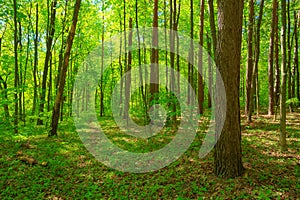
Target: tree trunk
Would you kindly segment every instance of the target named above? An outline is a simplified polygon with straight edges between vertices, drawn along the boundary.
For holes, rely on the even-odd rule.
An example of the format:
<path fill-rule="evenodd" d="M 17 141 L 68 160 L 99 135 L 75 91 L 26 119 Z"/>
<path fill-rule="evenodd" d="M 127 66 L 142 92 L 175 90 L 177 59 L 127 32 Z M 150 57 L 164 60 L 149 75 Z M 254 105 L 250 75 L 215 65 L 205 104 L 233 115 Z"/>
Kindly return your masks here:
<path fill-rule="evenodd" d="M 198 62 L 198 96 L 199 110 L 199 114 L 203 114 L 204 112 L 203 104 L 204 102 L 204 93 L 203 78 L 201 74 L 203 71 L 203 54 L 202 50 L 204 43 L 204 15 L 205 1 L 203 0 L 201 0 L 200 11 L 200 24 L 199 39 L 199 43 Z"/>
<path fill-rule="evenodd" d="M 226 92 L 227 101 L 226 99 L 227 110 L 225 122 L 219 139 L 215 147 L 214 155 L 215 169 L 215 175 L 228 178 L 240 176 L 244 170 L 242 163 L 241 134 L 240 119 L 239 89 L 240 77 L 241 42 L 242 34 L 243 0 L 218 0 L 218 42 L 216 54 L 217 58 L 217 66 L 223 79 Z M 225 114 L 223 113 L 218 113 L 218 108 L 216 108 L 216 116 Z M 220 118 L 216 118 L 216 123 L 219 123 Z M 216 99 L 217 103 L 223 99 Z"/>
<path fill-rule="evenodd" d="M 287 57 L 286 62 L 287 62 L 286 66 L 287 74 L 287 93 L 288 99 L 290 99 L 292 98 L 291 91 L 291 81 L 292 77 L 291 70 L 291 58 L 292 46 L 291 29 L 290 9 L 290 1 L 287 1 Z M 290 108 L 292 112 L 292 105 L 290 105 Z"/>
<path fill-rule="evenodd" d="M 273 73 L 274 69 L 274 55 L 275 31 L 275 27 L 276 21 L 275 23 L 277 12 L 277 0 L 273 0 L 272 17 L 271 27 L 270 42 L 269 50 L 268 63 L 268 82 L 269 80 L 268 87 L 269 95 L 268 114 L 270 115 L 274 115 L 274 77 Z"/>
<path fill-rule="evenodd" d="M 153 22 L 152 44 L 151 57 L 151 63 L 150 82 L 150 104 L 152 104 L 153 106 L 152 102 L 155 98 L 155 93 L 156 95 L 159 91 L 159 77 L 158 58 L 158 34 L 158 29 L 157 31 L 158 23 L 158 0 L 154 0 Z"/>
<path fill-rule="evenodd" d="M 0 75 L 0 90 L 2 90 L 2 92 L 4 99 L 6 102 L 5 104 L 4 102 L 3 109 L 4 107 L 5 116 L 8 120 L 10 116 L 9 111 L 9 107 L 7 101 L 8 103 L 8 96 L 7 89 L 8 89 L 7 85 L 6 80 L 4 80 Z M 1 37 L 0 39 L 0 57 L 1 55 Z M 3 88 L 2 86 L 3 84 Z"/>
<path fill-rule="evenodd" d="M 18 119 L 19 115 L 18 110 L 18 94 L 17 89 L 19 85 L 19 74 L 18 69 L 19 71 L 18 64 L 18 36 L 17 17 L 17 5 L 16 0 L 13 1 L 14 13 L 14 54 L 15 58 L 14 59 L 15 63 L 14 82 L 15 93 L 14 98 L 15 104 L 14 129 L 14 133 L 17 134 L 18 132 Z"/>
<path fill-rule="evenodd" d="M 246 114 L 249 118 L 250 108 L 250 99 L 252 78 L 253 68 L 253 35 L 254 17 L 254 2 L 253 0 L 249 0 L 249 15 L 248 34 L 248 44 L 247 49 L 248 47 L 247 60 L 246 81 L 246 97 L 245 112 L 245 116 Z M 248 122 L 252 120 L 248 118 Z"/>
<path fill-rule="evenodd" d="M 208 56 L 209 54 L 208 59 L 208 87 L 209 91 L 208 96 L 208 108 L 211 108 L 212 106 L 212 99 L 211 95 L 210 91 L 212 91 L 213 80 L 212 65 L 213 67 L 212 58 L 211 41 L 210 37 L 209 39 L 209 35 L 207 32 L 207 42 Z"/>
<path fill-rule="evenodd" d="M 275 20 L 275 89 L 274 93 L 275 101 L 276 111 L 279 103 L 280 87 L 280 74 L 279 57 L 279 32 L 278 15 L 278 8 L 277 10 Z M 279 7 L 279 3 L 277 0 L 277 8 Z M 276 113 L 275 116 L 276 118 Z"/>
<path fill-rule="evenodd" d="M 286 71 L 287 73 L 286 64 L 286 2 L 285 0 L 281 0 L 281 19 L 282 23 L 281 36 L 281 51 L 282 55 L 281 68 L 281 80 L 282 80 L 281 84 L 280 103 L 280 144 L 282 148 L 283 152 L 287 150 L 286 139 Z"/>
<path fill-rule="evenodd" d="M 263 14 L 264 2 L 264 0 L 261 0 L 259 16 L 256 28 L 255 46 L 254 55 L 255 53 L 255 58 L 253 71 L 251 81 L 251 85 L 249 102 L 249 106 L 248 119 L 247 117 L 248 122 L 251 122 L 251 119 L 254 106 L 254 100 L 253 98 L 256 91 L 257 115 L 259 112 L 258 108 L 259 102 L 258 96 L 259 92 L 258 83 L 258 68 L 260 53 L 260 31 Z"/>
<path fill-rule="evenodd" d="M 125 99 L 124 112 L 124 116 L 128 125 L 129 116 L 130 98 L 131 80 L 131 71 L 130 73 L 132 62 L 132 53 L 131 49 L 132 45 L 132 18 L 130 18 L 129 21 L 129 29 L 128 44 L 129 50 L 128 55 L 128 59 L 127 72 L 129 72 L 128 77 L 126 77 L 125 90 Z"/>
<path fill-rule="evenodd" d="M 36 107 L 38 96 L 37 88 L 38 88 L 37 80 L 38 62 L 38 38 L 39 34 L 38 29 L 39 15 L 38 2 L 36 5 L 36 23 L 35 28 L 36 28 L 35 32 L 34 47 L 34 63 L 33 70 L 34 88 L 34 96 L 33 100 L 32 115 L 35 115 L 36 111 Z"/>
<path fill-rule="evenodd" d="M 76 0 L 76 2 L 74 8 L 74 12 L 72 21 L 72 25 L 70 29 L 69 34 L 67 41 L 66 50 L 64 56 L 64 60 L 63 64 L 60 78 L 58 91 L 56 97 L 55 104 L 53 108 L 52 120 L 51 125 L 51 130 L 48 135 L 49 136 L 55 136 L 57 135 L 57 131 L 59 116 L 60 105 L 62 100 L 63 94 L 66 78 L 66 73 L 69 61 L 70 54 L 75 34 L 78 17 L 79 10 L 80 8 L 81 0 Z"/>
<path fill-rule="evenodd" d="M 50 30 L 47 40 L 47 47 L 45 60 L 44 65 L 43 77 L 42 82 L 42 88 L 40 101 L 39 114 L 39 118 L 37 123 L 38 125 L 42 125 L 43 123 L 43 119 L 42 121 L 41 115 L 44 111 L 45 100 L 46 96 L 47 78 L 49 66 L 49 61 L 51 56 L 51 52 L 52 44 L 54 36 L 55 30 L 55 20 L 56 10 L 57 0 L 53 0 L 51 8 Z"/>
<path fill-rule="evenodd" d="M 294 57 L 294 62 L 295 76 L 295 80 L 297 87 L 297 91 L 295 91 L 295 95 L 300 101 L 299 80 L 299 59 L 298 55 L 299 55 L 298 51 L 299 46 L 298 41 L 298 18 L 297 13 L 298 12 L 294 11 L 294 20 L 295 26 L 294 24 L 295 38 Z"/>
<path fill-rule="evenodd" d="M 215 54 L 217 45 L 217 34 L 215 22 L 214 5 L 213 0 L 208 0 L 209 12 L 210 25 L 211 33 L 213 44 L 213 55 L 210 55 L 214 57 L 212 58 L 215 58 Z"/>

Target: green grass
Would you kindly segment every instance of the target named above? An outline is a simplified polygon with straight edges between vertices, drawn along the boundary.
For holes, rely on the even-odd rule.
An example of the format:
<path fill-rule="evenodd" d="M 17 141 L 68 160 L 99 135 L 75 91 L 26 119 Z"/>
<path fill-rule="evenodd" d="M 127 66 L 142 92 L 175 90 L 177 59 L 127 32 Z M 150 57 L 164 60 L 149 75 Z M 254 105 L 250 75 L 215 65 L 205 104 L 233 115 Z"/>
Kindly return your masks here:
<path fill-rule="evenodd" d="M 235 179 L 224 180 L 213 175 L 213 158 L 211 153 L 204 159 L 199 159 L 198 154 L 205 127 L 205 123 L 187 152 L 179 159 L 170 165 L 155 172 L 140 174 L 123 173 L 110 168 L 97 161 L 85 148 L 76 132 L 73 124 L 70 120 L 62 123 L 59 130 L 59 137 L 47 138 L 47 129 L 41 126 L 37 127 L 28 125 L 20 129 L 20 135 L 14 135 L 9 124 L 0 124 L 0 150 L 0 199 L 143 199 L 201 199 L 205 198 L 222 199 L 296 199 L 300 197 L 300 142 L 299 113 L 288 114 L 288 152 L 281 152 L 278 142 L 279 134 L 279 128 L 278 121 L 274 122 L 266 116 L 262 116 L 254 120 L 254 123 L 246 124 L 243 117 L 242 129 L 243 161 L 246 171 L 244 175 Z M 159 134 L 149 141 L 139 140 L 121 133 L 110 118 L 101 118 L 100 124 L 104 127 L 105 132 L 112 141 L 121 147 L 131 151 L 142 152 L 160 148 L 169 142 L 175 134 L 165 129 L 164 134 Z M 40 163 L 32 165 L 21 161 L 20 157 L 32 158 Z M 140 149 L 147 142 L 146 148 Z"/>

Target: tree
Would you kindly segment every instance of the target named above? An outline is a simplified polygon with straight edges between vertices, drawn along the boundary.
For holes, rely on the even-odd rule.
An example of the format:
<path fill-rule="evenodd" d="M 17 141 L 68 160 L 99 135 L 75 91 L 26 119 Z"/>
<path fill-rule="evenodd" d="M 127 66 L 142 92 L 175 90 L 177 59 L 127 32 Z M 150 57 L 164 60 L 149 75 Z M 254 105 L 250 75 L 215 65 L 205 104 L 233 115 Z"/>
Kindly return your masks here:
<path fill-rule="evenodd" d="M 159 92 L 159 73 L 158 62 L 159 58 L 158 43 L 158 28 L 157 30 L 158 24 L 158 0 L 156 0 L 154 1 L 153 20 L 153 27 L 152 40 L 151 59 L 151 63 L 150 82 L 150 102 L 155 99 L 155 97 L 154 99 L 155 94 Z"/>
<path fill-rule="evenodd" d="M 81 1 L 82 0 L 76 0 L 74 8 L 72 23 L 69 33 L 67 41 L 66 50 L 64 56 L 64 60 L 62 68 L 61 75 L 59 81 L 59 86 L 55 101 L 55 104 L 53 108 L 52 119 L 51 126 L 51 130 L 48 135 L 51 136 L 55 136 L 57 135 L 57 131 L 59 116 L 60 105 L 62 101 L 62 98 L 65 84 L 66 80 L 66 74 L 69 61 L 70 54 L 72 47 L 75 34 L 78 17 Z"/>
<path fill-rule="evenodd" d="M 282 148 L 283 152 L 287 150 L 286 141 L 286 75 L 287 71 L 286 66 L 286 0 L 281 0 L 281 21 L 282 25 L 281 30 L 281 52 L 282 56 L 281 65 L 281 80 L 282 80 L 281 84 L 280 103 L 280 144 Z"/>
<path fill-rule="evenodd" d="M 249 0 L 249 9 L 248 36 L 247 55 L 247 61 L 246 80 L 246 96 L 245 113 L 248 117 L 248 121 L 251 121 L 251 119 L 249 119 L 251 115 L 249 115 L 250 113 L 250 104 L 251 98 L 250 100 L 251 91 L 251 87 L 253 68 L 253 36 L 254 16 L 254 2 L 253 0 Z"/>
<path fill-rule="evenodd" d="M 268 114 L 271 115 L 275 114 L 274 113 L 274 72 L 273 74 L 274 69 L 273 64 L 274 66 L 274 57 L 275 33 L 275 29 L 277 10 L 277 0 L 273 0 L 272 17 L 271 27 L 270 40 L 269 52 L 268 61 L 268 74 L 269 86 L 268 84 L 269 97 Z"/>
<path fill-rule="evenodd" d="M 49 61 L 51 57 L 52 52 L 51 50 L 54 37 L 55 29 L 55 23 L 56 9 L 57 1 L 55 0 L 53 0 L 51 7 L 51 11 L 50 28 L 48 35 L 46 44 L 47 46 L 45 59 L 44 66 L 43 76 L 42 85 L 42 89 L 40 99 L 39 115 L 43 113 L 44 111 L 45 100 L 46 96 L 47 82 L 47 78 L 49 66 Z M 37 123 L 38 125 L 42 125 L 43 123 L 43 121 L 40 116 Z"/>
<path fill-rule="evenodd" d="M 260 32 L 263 14 L 264 2 L 264 0 L 261 0 L 260 4 L 260 8 L 259 17 L 257 22 L 255 40 L 254 59 L 254 63 L 251 81 L 251 85 L 249 102 L 249 106 L 248 119 L 247 117 L 248 122 L 251 122 L 251 119 L 254 106 L 254 101 L 253 96 L 254 98 L 254 93 L 256 92 L 257 114 L 259 113 L 259 97 L 258 99 L 259 94 L 259 90 L 258 83 L 259 85 L 258 78 L 258 68 L 260 53 Z"/>
<path fill-rule="evenodd" d="M 201 74 L 202 72 L 203 59 L 203 55 L 202 48 L 204 44 L 204 19 L 205 1 L 203 0 L 201 0 L 200 11 L 200 27 L 199 36 L 200 40 L 199 43 L 198 62 L 198 96 L 199 110 L 199 114 L 203 114 L 204 113 L 203 109 L 204 93 L 203 78 Z"/>
<path fill-rule="evenodd" d="M 217 60 L 217 66 L 223 79 L 226 92 L 227 102 L 226 100 L 227 109 L 224 126 L 219 139 L 215 147 L 214 154 L 215 173 L 217 176 L 228 177 L 226 178 L 240 176 L 244 170 L 242 163 L 241 134 L 240 119 L 239 88 L 240 68 L 241 50 L 242 28 L 243 4 L 243 0 L 218 0 L 218 42 L 216 54 Z M 218 106 L 218 101 L 223 101 L 217 98 L 216 103 Z M 217 111 L 216 116 L 223 114 Z M 215 122 L 219 124 L 219 121 Z"/>
<path fill-rule="evenodd" d="M 16 91 L 19 85 L 19 75 L 18 58 L 18 35 L 17 18 L 17 5 L 16 0 L 13 1 L 14 13 L 14 53 L 15 59 L 14 57 L 15 65 L 14 81 L 14 85 Z M 15 107 L 14 126 L 14 131 L 17 135 L 18 131 L 18 114 L 19 116 L 18 109 L 18 93 L 19 92 L 15 91 L 14 99 L 15 103 Z"/>

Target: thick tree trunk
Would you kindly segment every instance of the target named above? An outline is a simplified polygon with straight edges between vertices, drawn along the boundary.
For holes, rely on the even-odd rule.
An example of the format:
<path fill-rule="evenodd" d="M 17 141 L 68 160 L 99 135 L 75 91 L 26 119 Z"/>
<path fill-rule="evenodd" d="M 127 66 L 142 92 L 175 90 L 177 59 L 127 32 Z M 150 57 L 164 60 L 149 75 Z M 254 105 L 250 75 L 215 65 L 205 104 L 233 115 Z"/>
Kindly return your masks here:
<path fill-rule="evenodd" d="M 64 60 L 63 64 L 60 78 L 58 91 L 56 97 L 55 104 L 53 108 L 52 120 L 51 125 L 51 130 L 48 135 L 49 136 L 56 136 L 57 134 L 57 130 L 59 118 L 60 105 L 62 100 L 63 94 L 66 78 L 66 74 L 69 61 L 70 54 L 75 34 L 78 17 L 79 10 L 80 8 L 81 0 L 76 0 L 76 2 L 74 8 L 74 12 L 72 21 L 72 25 L 69 32 L 69 37 L 68 35 L 66 50 L 64 56 Z"/>
<path fill-rule="evenodd" d="M 274 72 L 273 74 L 274 68 L 274 55 L 275 31 L 275 27 L 276 21 L 275 23 L 277 12 L 277 0 L 273 0 L 272 20 L 271 25 L 270 44 L 269 48 L 268 65 L 268 82 L 269 80 L 268 87 L 269 95 L 268 114 L 270 115 L 274 115 Z"/>
<path fill-rule="evenodd" d="M 219 139 L 215 147 L 214 155 L 215 165 L 215 174 L 226 178 L 239 176 L 243 173 L 244 169 L 242 162 L 241 136 L 240 117 L 239 91 L 241 48 L 242 30 L 243 0 L 219 0 L 218 3 L 218 42 L 216 54 L 217 58 L 217 66 L 223 79 L 226 92 L 227 102 L 226 100 L 227 109 L 225 122 Z M 217 111 L 216 116 L 226 114 L 224 113 L 218 113 L 218 108 Z M 216 118 L 216 123 L 219 123 L 219 117 Z M 217 103 L 222 100 L 217 98 Z"/>
<path fill-rule="evenodd" d="M 55 20 L 56 10 L 57 0 L 53 0 L 51 8 L 50 30 L 47 40 L 47 45 L 46 54 L 45 58 L 43 75 L 42 84 L 42 88 L 40 100 L 39 114 L 39 118 L 37 123 L 38 125 L 42 125 L 43 123 L 43 119 L 42 121 L 41 115 L 44 111 L 45 100 L 46 96 L 47 78 L 49 66 L 49 61 L 51 57 L 51 53 L 52 43 L 54 38 L 55 28 Z"/>

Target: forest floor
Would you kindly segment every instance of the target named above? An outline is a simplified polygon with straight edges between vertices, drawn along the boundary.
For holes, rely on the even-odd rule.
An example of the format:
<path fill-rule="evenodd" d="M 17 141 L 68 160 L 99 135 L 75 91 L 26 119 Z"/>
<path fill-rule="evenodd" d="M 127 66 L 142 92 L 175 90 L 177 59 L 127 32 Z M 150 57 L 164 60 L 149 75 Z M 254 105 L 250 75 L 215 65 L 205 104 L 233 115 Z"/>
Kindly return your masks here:
<path fill-rule="evenodd" d="M 0 199 L 136 199 L 202 199 L 206 198 L 223 199 L 300 199 L 300 112 L 287 114 L 288 152 L 281 152 L 279 144 L 279 122 L 265 115 L 255 116 L 252 124 L 246 124 L 244 115 L 242 118 L 242 133 L 243 163 L 246 170 L 241 177 L 226 180 L 215 176 L 213 172 L 213 156 L 211 152 L 205 159 L 198 158 L 198 152 L 201 146 L 200 137 L 196 138 L 187 152 L 179 159 L 170 165 L 155 172 L 141 174 L 123 173 L 107 167 L 96 160 L 86 149 L 76 132 L 72 121 L 66 121 L 61 124 L 58 137 L 47 138 L 47 128 L 27 125 L 20 129 L 20 135 L 14 135 L 9 125 L 0 122 Z M 100 123 L 107 125 L 106 132 L 110 138 L 123 135 L 113 128 L 112 118 L 103 118 Z M 124 145 L 137 150 L 139 145 L 132 145 L 134 141 L 127 140 L 127 144 L 121 142 L 120 146 Z M 159 147 L 158 140 L 148 144 L 150 149 Z M 199 134 L 203 136 L 204 131 L 200 129 Z"/>

